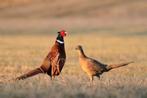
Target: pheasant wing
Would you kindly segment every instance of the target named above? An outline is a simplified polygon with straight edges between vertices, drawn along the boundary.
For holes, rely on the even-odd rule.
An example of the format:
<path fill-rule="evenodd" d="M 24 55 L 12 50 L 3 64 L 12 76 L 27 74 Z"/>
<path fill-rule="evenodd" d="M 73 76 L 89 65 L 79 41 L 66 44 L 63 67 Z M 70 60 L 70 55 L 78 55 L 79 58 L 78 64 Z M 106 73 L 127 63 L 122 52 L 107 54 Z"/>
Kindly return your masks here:
<path fill-rule="evenodd" d="M 63 56 L 59 53 L 58 52 L 56 56 L 52 61 L 51 67 L 52 65 L 52 71 L 51 69 L 52 73 L 51 71 L 52 75 L 52 76 L 59 75 L 63 67 L 65 62 L 65 58 L 63 57 L 61 57 Z"/>

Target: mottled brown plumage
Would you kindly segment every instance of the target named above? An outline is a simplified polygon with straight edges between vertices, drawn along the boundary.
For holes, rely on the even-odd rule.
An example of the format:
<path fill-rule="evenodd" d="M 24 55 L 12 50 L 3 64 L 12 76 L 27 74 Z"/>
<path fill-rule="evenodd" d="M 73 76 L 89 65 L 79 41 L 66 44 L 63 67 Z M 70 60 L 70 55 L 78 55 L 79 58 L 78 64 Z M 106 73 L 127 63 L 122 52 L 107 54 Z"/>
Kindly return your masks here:
<path fill-rule="evenodd" d="M 96 76 L 99 78 L 100 78 L 100 76 L 102 73 L 110 71 L 112 69 L 128 65 L 129 64 L 133 62 L 124 63 L 120 64 L 114 64 L 110 65 L 106 64 L 103 64 L 96 60 L 91 58 L 87 57 L 84 52 L 81 45 L 78 45 L 76 48 L 76 50 L 78 50 L 79 57 L 79 61 L 82 68 L 84 72 L 86 72 L 89 77 L 91 81 L 93 81 L 93 77 Z"/>
<path fill-rule="evenodd" d="M 59 34 L 58 35 L 56 39 L 55 43 L 51 49 L 51 50 L 46 57 L 43 62 L 41 66 L 40 67 L 30 71 L 29 72 L 18 77 L 15 79 L 22 80 L 20 79 L 25 79 L 32 76 L 36 75 L 40 73 L 47 73 L 52 79 L 56 76 L 58 76 L 61 72 L 66 60 L 66 54 L 64 44 L 64 36 L 66 36 L 66 32 L 65 31 L 61 31 L 57 33 Z"/>

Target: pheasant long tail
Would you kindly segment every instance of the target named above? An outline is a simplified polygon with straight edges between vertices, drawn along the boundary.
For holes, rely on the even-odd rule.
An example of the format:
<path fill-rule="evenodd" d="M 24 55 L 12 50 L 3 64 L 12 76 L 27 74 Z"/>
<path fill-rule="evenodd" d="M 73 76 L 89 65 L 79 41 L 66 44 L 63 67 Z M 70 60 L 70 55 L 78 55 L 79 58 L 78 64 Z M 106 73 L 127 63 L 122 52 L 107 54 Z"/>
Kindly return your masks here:
<path fill-rule="evenodd" d="M 45 72 L 41 69 L 43 68 L 37 68 L 33 70 L 32 70 L 27 73 L 20 76 L 15 79 L 18 80 L 22 80 L 36 75 L 40 73 L 44 73 Z"/>
<path fill-rule="evenodd" d="M 127 62 L 127 63 L 115 64 L 107 65 L 106 69 L 107 67 L 107 70 L 110 70 L 116 68 L 122 67 L 127 65 L 131 63 L 135 63 L 133 62 Z"/>

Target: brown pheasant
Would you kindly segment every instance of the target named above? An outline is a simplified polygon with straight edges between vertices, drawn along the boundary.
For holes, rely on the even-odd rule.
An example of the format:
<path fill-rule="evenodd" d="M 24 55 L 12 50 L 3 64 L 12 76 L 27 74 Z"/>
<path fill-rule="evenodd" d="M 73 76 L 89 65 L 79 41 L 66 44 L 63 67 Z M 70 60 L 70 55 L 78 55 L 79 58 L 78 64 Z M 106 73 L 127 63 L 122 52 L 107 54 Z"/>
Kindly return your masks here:
<path fill-rule="evenodd" d="M 79 57 L 79 61 L 81 66 L 83 70 L 83 71 L 87 73 L 91 81 L 93 81 L 93 77 L 96 76 L 97 76 L 99 79 L 101 74 L 102 76 L 102 73 L 110 71 L 112 69 L 128 65 L 129 64 L 134 62 L 130 62 L 119 64 L 113 64 L 111 65 L 103 64 L 96 60 L 91 58 L 87 57 L 84 52 L 81 45 L 78 45 L 76 48 L 76 50 L 78 50 Z"/>
<path fill-rule="evenodd" d="M 66 31 L 62 30 L 63 31 L 58 32 L 58 35 L 56 39 L 55 43 L 51 49 L 51 50 L 46 57 L 43 62 L 41 66 L 35 69 L 30 71 L 27 73 L 20 76 L 16 78 L 18 80 L 25 79 L 32 76 L 36 75 L 40 73 L 47 73 L 51 78 L 52 79 L 56 76 L 58 76 L 61 72 L 66 60 L 66 55 L 64 43 L 64 38 L 66 35 Z"/>

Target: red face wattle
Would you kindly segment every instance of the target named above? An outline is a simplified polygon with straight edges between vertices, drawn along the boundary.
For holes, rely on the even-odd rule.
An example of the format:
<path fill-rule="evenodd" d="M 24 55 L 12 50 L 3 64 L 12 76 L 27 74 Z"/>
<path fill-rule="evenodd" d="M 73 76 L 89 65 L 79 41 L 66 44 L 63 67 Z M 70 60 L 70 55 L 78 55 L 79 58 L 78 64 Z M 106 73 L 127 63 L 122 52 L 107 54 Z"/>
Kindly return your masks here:
<path fill-rule="evenodd" d="M 65 31 L 61 31 L 60 34 L 63 38 L 64 37 L 67 35 L 67 32 Z"/>

